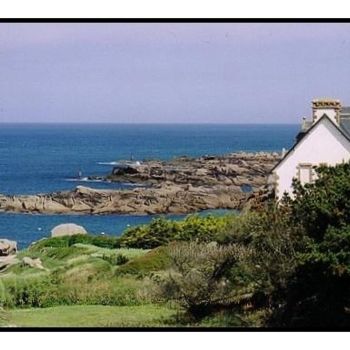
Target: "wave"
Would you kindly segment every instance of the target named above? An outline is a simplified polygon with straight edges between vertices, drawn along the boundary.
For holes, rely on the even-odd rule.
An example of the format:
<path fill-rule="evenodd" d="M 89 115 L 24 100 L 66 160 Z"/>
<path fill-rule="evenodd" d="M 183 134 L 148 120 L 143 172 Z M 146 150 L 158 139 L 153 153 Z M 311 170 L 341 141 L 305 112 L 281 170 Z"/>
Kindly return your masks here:
<path fill-rule="evenodd" d="M 130 187 L 148 187 L 144 185 L 146 184 L 139 183 L 123 182 L 121 182 L 122 185 Z"/>
<path fill-rule="evenodd" d="M 108 181 L 101 179 L 89 179 L 88 177 L 85 177 L 81 178 L 69 178 L 65 179 L 65 181 L 74 182 L 101 182 L 110 183 L 110 181 Z"/>
<path fill-rule="evenodd" d="M 73 182 L 93 182 L 104 183 L 113 184 L 113 182 L 109 180 L 99 179 L 92 179 L 87 177 L 83 177 L 81 178 L 68 178 L 64 179 L 64 181 Z M 132 187 L 148 187 L 141 183 L 125 182 L 114 182 L 114 184 L 118 184 L 123 186 Z"/>
<path fill-rule="evenodd" d="M 109 162 L 97 162 L 97 164 L 102 165 L 111 165 L 128 166 L 136 166 L 141 165 L 142 162 L 140 161 L 113 161 Z"/>
<path fill-rule="evenodd" d="M 116 165 L 120 164 L 120 163 L 116 161 L 111 161 L 113 162 L 99 162 L 96 164 L 103 165 Z"/>

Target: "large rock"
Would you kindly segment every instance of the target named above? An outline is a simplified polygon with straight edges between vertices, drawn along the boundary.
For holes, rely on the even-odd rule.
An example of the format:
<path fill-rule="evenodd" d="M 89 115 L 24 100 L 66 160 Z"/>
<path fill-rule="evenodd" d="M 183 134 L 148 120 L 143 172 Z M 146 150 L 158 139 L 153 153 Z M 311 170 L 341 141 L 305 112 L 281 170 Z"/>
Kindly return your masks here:
<path fill-rule="evenodd" d="M 17 250 L 17 242 L 8 240 L 9 239 L 0 239 L 0 256 L 6 256 L 16 254 Z"/>
<path fill-rule="evenodd" d="M 40 258 L 36 258 L 24 257 L 23 256 L 22 263 L 24 266 L 28 266 L 32 268 L 43 269 L 45 269 L 42 264 L 42 262 Z"/>
<path fill-rule="evenodd" d="M 61 224 L 57 226 L 52 229 L 51 234 L 52 237 L 71 236 L 81 234 L 87 234 L 87 232 L 84 227 L 77 225 L 73 223 L 67 223 L 65 224 Z"/>
<path fill-rule="evenodd" d="M 0 257 L 0 272 L 4 272 L 7 268 L 11 266 L 19 263 L 19 260 L 17 259 L 17 255 L 10 255 L 8 256 L 4 256 Z"/>

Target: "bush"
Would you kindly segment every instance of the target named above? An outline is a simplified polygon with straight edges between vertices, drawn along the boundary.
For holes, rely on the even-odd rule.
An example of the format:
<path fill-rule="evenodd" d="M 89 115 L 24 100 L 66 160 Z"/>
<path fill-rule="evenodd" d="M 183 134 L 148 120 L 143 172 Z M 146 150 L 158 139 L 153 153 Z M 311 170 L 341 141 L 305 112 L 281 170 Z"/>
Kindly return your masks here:
<path fill-rule="evenodd" d="M 297 260 L 294 269 L 286 281 L 285 286 L 281 285 L 277 288 L 274 298 L 275 302 L 274 309 L 270 323 L 279 326 L 325 326 L 340 327 L 347 326 L 350 321 L 349 307 L 350 302 L 350 174 L 350 163 L 329 167 L 322 166 L 316 169 L 319 178 L 314 183 L 302 186 L 295 180 L 294 185 L 294 199 L 285 197 L 283 205 L 291 211 L 290 220 L 292 226 L 299 227 L 305 234 L 302 245 L 297 246 Z"/>
<path fill-rule="evenodd" d="M 232 273 L 233 269 L 241 260 L 245 256 L 250 253 L 245 249 L 234 245 L 221 246 L 211 243 L 210 244 L 188 243 L 183 242 L 171 245 L 169 251 L 171 266 L 167 276 L 160 280 L 159 285 L 159 293 L 166 300 L 175 300 L 180 304 L 195 321 L 197 321 L 213 313 L 224 309 L 237 307 L 245 298 L 241 290 L 238 285 L 238 279 L 232 278 Z"/>
<path fill-rule="evenodd" d="M 225 216 L 219 217 L 210 215 L 205 217 L 201 217 L 197 215 L 191 215 L 180 221 L 167 220 L 163 217 L 153 219 L 150 224 L 133 227 L 127 229 L 120 238 L 119 242 L 121 246 L 126 247 L 150 249 L 163 245 L 165 245 L 173 241 L 188 241 L 209 242 L 214 240 L 216 236 L 228 230 L 231 224 L 231 216 Z"/>
<path fill-rule="evenodd" d="M 51 281 L 49 275 L 35 275 L 37 276 L 15 278 L 11 277 L 5 278 L 0 280 L 2 286 L 2 290 L 0 302 L 3 306 L 8 307 L 43 307 L 45 298 L 50 294 L 50 285 Z"/>
<path fill-rule="evenodd" d="M 294 272 L 289 279 L 286 287 L 284 291 L 284 297 L 281 304 L 275 311 L 271 323 L 286 326 L 300 326 L 305 327 L 310 326 L 347 327 L 350 322 L 350 315 L 348 309 L 350 302 L 350 225 L 339 228 L 329 228 L 324 235 L 322 242 L 311 242 L 304 253 L 299 254 L 299 262 Z"/>
<path fill-rule="evenodd" d="M 301 225 L 309 236 L 317 240 L 322 240 L 325 233 L 330 226 L 338 228 L 342 226 L 350 223 L 350 163 L 346 163 L 337 165 L 333 167 L 322 166 L 315 169 L 318 177 L 315 183 L 302 186 L 296 180 L 294 183 L 294 191 L 295 199 L 289 200 L 292 210 L 292 216 L 295 225 Z"/>
<path fill-rule="evenodd" d="M 123 265 L 129 261 L 129 260 L 126 256 L 122 254 L 118 254 L 116 258 L 116 265 Z"/>
<path fill-rule="evenodd" d="M 152 220 L 151 224 L 132 227 L 127 229 L 120 238 L 119 242 L 122 247 L 150 249 L 163 245 L 174 239 L 174 238 L 179 230 L 179 225 L 177 221 L 166 220 L 163 216 Z"/>

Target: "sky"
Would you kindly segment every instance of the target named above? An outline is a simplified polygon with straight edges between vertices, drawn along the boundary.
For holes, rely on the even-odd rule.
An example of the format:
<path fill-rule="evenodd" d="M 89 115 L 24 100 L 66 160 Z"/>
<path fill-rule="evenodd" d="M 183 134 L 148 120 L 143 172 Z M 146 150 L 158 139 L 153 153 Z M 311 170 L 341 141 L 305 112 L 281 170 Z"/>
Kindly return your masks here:
<path fill-rule="evenodd" d="M 119 123 L 300 123 L 302 116 L 311 116 L 311 99 L 327 97 L 340 99 L 344 105 L 350 105 L 350 23 L 311 24 L 307 23 L 89 23 L 0 23 L 0 122 L 68 122 L 91 123 L 96 122 Z"/>

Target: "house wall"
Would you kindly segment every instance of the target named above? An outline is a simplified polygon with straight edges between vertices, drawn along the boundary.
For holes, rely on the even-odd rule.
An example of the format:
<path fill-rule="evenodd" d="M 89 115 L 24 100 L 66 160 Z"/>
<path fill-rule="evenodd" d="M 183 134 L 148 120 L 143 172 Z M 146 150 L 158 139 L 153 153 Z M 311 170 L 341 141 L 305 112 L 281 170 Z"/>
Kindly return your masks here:
<path fill-rule="evenodd" d="M 276 182 L 276 195 L 278 199 L 282 198 L 284 191 L 292 195 L 292 181 L 293 177 L 297 177 L 298 165 L 303 164 L 319 165 L 321 162 L 331 166 L 338 164 L 342 162 L 346 162 L 350 160 L 350 142 L 342 135 L 328 118 L 324 118 L 297 144 L 292 152 L 287 155 L 287 158 L 279 164 L 273 172 L 273 176 Z"/>

